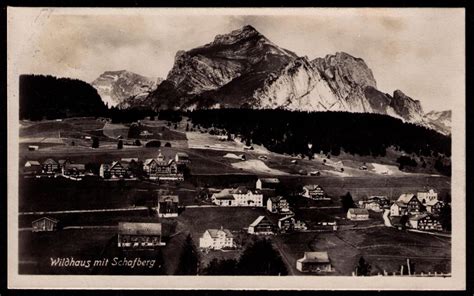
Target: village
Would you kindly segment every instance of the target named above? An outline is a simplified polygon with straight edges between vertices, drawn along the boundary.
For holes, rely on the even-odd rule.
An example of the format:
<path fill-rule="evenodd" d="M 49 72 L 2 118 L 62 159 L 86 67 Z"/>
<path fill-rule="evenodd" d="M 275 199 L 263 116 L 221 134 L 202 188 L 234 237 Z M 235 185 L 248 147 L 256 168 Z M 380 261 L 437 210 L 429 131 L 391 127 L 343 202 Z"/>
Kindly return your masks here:
<path fill-rule="evenodd" d="M 145 203 L 138 205 L 134 202 L 122 210 L 146 217 L 126 216 L 117 215 L 108 221 L 115 224 L 95 227 L 104 228 L 114 237 L 113 248 L 134 254 L 162 249 L 172 252 L 174 237 L 188 231 L 203 265 L 210 264 L 212 259 L 238 258 L 249 241 L 261 238 L 269 239 L 278 250 L 290 274 L 332 275 L 358 275 L 356 264 L 357 258 L 351 258 L 351 263 L 340 263 L 343 258 L 338 258 L 337 243 L 322 244 L 311 242 L 311 247 L 299 245 L 292 250 L 292 242 L 286 243 L 287 238 L 296 237 L 304 242 L 324 238 L 328 243 L 332 239 L 351 245 L 342 237 L 351 232 L 390 231 L 394 244 L 403 236 L 420 244 L 427 237 L 437 240 L 449 239 L 449 230 L 443 220 L 443 213 L 451 204 L 439 198 L 436 187 L 402 193 L 398 196 L 370 195 L 354 201 L 349 190 L 345 196 L 332 196 L 316 181 L 295 185 L 278 176 L 261 176 L 253 183 L 237 186 L 210 186 L 189 189 L 190 167 L 194 160 L 185 152 L 164 155 L 162 149 L 156 147 L 154 158 L 118 158 L 109 162 L 97 163 L 93 166 L 65 159 L 28 159 L 23 163 L 22 178 L 38 182 L 49 182 L 59 178 L 79 184 L 93 178 L 95 184 L 122 184 L 126 182 L 143 182 L 155 189 L 142 193 L 148 196 Z M 110 216 L 117 212 L 112 208 L 78 211 L 47 211 L 20 213 L 20 219 L 26 217 L 29 225 L 22 223 L 22 232 L 29 231 L 36 234 L 50 233 L 50 239 L 54 239 L 54 233 L 81 229 L 86 231 L 93 226 L 75 226 L 71 219 L 60 220 L 69 214 L 85 216 L 110 212 Z M 418 275 L 409 267 L 410 254 L 399 256 L 395 265 L 380 264 L 379 268 L 365 275 L 384 275 L 449 276 L 449 268 L 419 270 Z M 421 257 L 413 256 L 413 261 Z"/>

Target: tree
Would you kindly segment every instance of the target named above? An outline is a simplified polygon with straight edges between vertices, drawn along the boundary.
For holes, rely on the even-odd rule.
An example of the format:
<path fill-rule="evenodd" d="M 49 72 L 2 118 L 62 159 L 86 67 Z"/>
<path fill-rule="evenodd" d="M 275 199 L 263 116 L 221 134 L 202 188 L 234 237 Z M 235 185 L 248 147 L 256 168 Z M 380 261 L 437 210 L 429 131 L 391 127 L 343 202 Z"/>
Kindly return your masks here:
<path fill-rule="evenodd" d="M 371 267 L 371 266 L 367 261 L 366 263 L 365 259 L 361 256 L 359 260 L 358 264 L 355 271 L 356 276 L 366 276 L 370 275 Z"/>
<path fill-rule="evenodd" d="M 99 148 L 100 145 L 99 140 L 97 137 L 93 137 L 92 140 L 92 148 Z"/>
<path fill-rule="evenodd" d="M 351 195 L 350 192 L 348 192 L 343 196 L 341 198 L 341 205 L 343 212 L 347 212 L 350 208 L 354 208 L 355 206 L 355 204 Z"/>
<path fill-rule="evenodd" d="M 119 140 L 117 144 L 117 149 L 120 149 L 118 150 L 123 149 L 123 141 L 121 140 Z"/>
<path fill-rule="evenodd" d="M 134 145 L 137 146 L 141 146 L 141 141 L 138 139 L 137 138 L 134 142 Z"/>
<path fill-rule="evenodd" d="M 238 264 L 238 270 L 240 275 L 286 275 L 288 272 L 284 263 L 280 255 L 273 247 L 270 241 L 266 239 L 259 239 L 254 242 L 244 250 Z"/>
<path fill-rule="evenodd" d="M 171 144 L 168 142 L 166 142 L 164 146 L 165 147 L 171 147 Z"/>
<path fill-rule="evenodd" d="M 452 211 L 451 207 L 449 203 L 445 203 L 441 209 L 440 212 L 439 216 L 440 222 L 444 230 L 451 231 L 452 227 L 452 216 L 451 211 Z"/>
<path fill-rule="evenodd" d="M 198 258 L 196 249 L 193 243 L 191 235 L 189 234 L 186 239 L 181 253 L 177 271 L 175 272 L 179 275 L 197 275 L 198 267 Z"/>
<path fill-rule="evenodd" d="M 189 131 L 189 123 L 186 124 L 186 129 L 184 130 Z"/>

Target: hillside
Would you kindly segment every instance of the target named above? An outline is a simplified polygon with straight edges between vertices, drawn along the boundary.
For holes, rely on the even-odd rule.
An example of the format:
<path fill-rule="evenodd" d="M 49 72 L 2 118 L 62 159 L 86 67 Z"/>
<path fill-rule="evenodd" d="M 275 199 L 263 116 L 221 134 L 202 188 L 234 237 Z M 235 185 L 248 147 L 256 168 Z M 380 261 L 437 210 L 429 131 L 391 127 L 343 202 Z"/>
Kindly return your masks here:
<path fill-rule="evenodd" d="M 20 119 L 40 120 L 41 119 L 51 119 L 86 116 L 102 116 L 107 112 L 107 108 L 94 88 L 86 82 L 79 80 L 67 78 L 57 78 L 52 76 L 34 75 L 20 75 L 19 91 L 20 111 Z"/>

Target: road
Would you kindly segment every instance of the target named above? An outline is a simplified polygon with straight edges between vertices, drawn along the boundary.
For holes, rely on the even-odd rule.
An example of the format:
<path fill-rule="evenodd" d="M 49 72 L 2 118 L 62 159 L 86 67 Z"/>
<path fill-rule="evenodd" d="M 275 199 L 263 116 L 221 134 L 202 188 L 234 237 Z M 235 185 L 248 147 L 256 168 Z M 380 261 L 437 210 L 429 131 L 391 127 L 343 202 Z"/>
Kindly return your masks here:
<path fill-rule="evenodd" d="M 139 206 L 135 207 L 120 208 L 110 209 L 101 209 L 79 210 L 73 210 L 53 211 L 49 211 L 27 212 L 20 212 L 19 215 L 39 215 L 56 214 L 60 214 L 81 213 L 90 213 L 111 212 L 129 211 L 148 210 L 148 208 L 143 206 Z"/>
<path fill-rule="evenodd" d="M 296 271 L 295 273 L 295 265 L 296 263 L 293 264 L 291 260 L 288 257 L 286 253 L 283 249 L 282 244 L 279 238 L 277 237 L 276 237 L 272 240 L 275 244 L 274 245 L 276 246 L 283 260 L 287 267 L 288 273 L 290 275 L 298 275 Z"/>

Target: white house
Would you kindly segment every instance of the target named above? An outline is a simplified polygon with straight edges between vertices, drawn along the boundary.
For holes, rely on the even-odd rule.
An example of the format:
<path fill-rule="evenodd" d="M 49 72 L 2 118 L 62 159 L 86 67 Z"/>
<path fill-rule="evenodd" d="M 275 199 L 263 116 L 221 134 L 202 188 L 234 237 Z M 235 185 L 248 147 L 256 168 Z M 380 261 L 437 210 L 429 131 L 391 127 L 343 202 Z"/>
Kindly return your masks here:
<path fill-rule="evenodd" d="M 218 250 L 225 248 L 230 248 L 234 247 L 233 235 L 231 233 L 228 229 L 223 229 L 222 227 L 219 229 L 207 229 L 199 240 L 199 248 L 207 248 L 211 249 Z"/>
<path fill-rule="evenodd" d="M 418 199 L 422 204 L 431 203 L 432 203 L 438 200 L 438 193 L 433 190 L 435 189 L 430 189 L 429 191 L 425 192 L 418 192 L 416 195 Z"/>
<path fill-rule="evenodd" d="M 367 209 L 354 208 L 350 208 L 347 213 L 347 218 L 353 221 L 364 221 L 369 219 L 369 213 Z"/>
<path fill-rule="evenodd" d="M 263 207 L 263 194 L 258 191 L 259 190 L 254 191 L 250 190 L 243 186 L 241 186 L 235 189 L 223 189 L 221 192 L 215 193 L 211 196 L 211 199 L 214 204 L 222 206 L 240 206 L 259 207 Z"/>
<path fill-rule="evenodd" d="M 304 196 L 304 197 L 316 200 L 327 200 L 329 199 L 326 194 L 322 187 L 319 185 L 305 185 L 303 188 L 303 192 L 302 196 Z"/>
<path fill-rule="evenodd" d="M 398 202 L 394 202 L 390 207 L 390 216 L 402 216 L 407 214 L 408 213 L 407 206 L 405 203 L 396 201 Z"/>
<path fill-rule="evenodd" d="M 274 196 L 276 197 L 272 197 L 268 198 L 266 207 L 269 212 L 276 213 L 290 213 L 290 210 L 289 205 L 286 199 L 281 196 Z"/>

